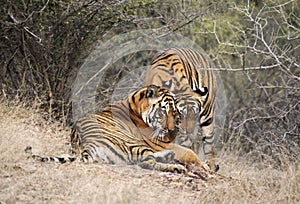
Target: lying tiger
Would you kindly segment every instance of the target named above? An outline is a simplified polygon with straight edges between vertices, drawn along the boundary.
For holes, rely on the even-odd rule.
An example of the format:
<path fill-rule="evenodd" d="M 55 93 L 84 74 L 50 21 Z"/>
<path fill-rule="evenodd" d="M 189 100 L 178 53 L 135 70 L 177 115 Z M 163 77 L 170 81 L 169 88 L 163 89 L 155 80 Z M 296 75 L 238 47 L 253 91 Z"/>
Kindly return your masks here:
<path fill-rule="evenodd" d="M 209 167 L 203 162 L 198 157 L 192 150 L 180 146 L 173 143 L 178 131 L 178 127 L 180 120 L 180 116 L 175 106 L 174 95 L 166 89 L 154 85 L 150 85 L 136 91 L 123 100 L 115 103 L 104 108 L 102 112 L 88 115 L 79 119 L 76 123 L 71 136 L 72 145 L 77 149 L 82 161 L 87 162 L 94 162 L 114 164 L 137 164 L 143 168 L 161 171 L 181 172 L 185 172 L 186 168 L 182 165 L 178 164 L 170 163 L 173 159 L 186 163 L 194 163 L 209 171 Z M 73 161 L 77 158 L 45 157 L 41 157 L 36 155 L 32 155 L 33 158 L 40 161 L 54 161 L 62 163 L 69 161 Z"/>

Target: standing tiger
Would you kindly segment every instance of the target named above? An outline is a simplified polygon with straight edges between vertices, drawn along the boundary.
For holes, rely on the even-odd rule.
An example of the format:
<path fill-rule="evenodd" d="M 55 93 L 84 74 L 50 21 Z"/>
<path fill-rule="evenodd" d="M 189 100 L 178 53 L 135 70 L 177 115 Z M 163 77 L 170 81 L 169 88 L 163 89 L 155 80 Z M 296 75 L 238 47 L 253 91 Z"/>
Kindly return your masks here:
<path fill-rule="evenodd" d="M 180 132 L 176 139 L 176 143 L 180 145 L 191 149 L 210 163 L 209 167 L 218 169 L 218 166 L 215 167 L 214 160 L 209 158 L 209 154 L 214 158 L 214 116 L 216 92 L 216 84 L 215 77 L 211 69 L 211 64 L 205 56 L 193 50 L 184 48 L 172 48 L 165 51 L 159 55 L 152 61 L 151 65 L 148 69 L 146 75 L 145 85 L 149 85 L 152 84 L 166 88 L 176 95 L 177 100 L 176 105 L 182 116 L 180 128 Z M 200 143 L 202 140 L 202 149 L 200 149 Z"/>
<path fill-rule="evenodd" d="M 71 136 L 72 145 L 77 149 L 81 159 L 85 162 L 94 162 L 114 164 L 137 164 L 143 168 L 149 169 L 153 169 L 161 171 L 182 172 L 186 171 L 185 167 L 179 164 L 171 164 L 170 161 L 174 159 L 184 162 L 195 163 L 209 171 L 208 166 L 200 160 L 196 154 L 189 149 L 180 146 L 172 143 L 178 131 L 177 125 L 180 121 L 180 116 L 175 104 L 174 95 L 170 93 L 167 89 L 161 88 L 154 85 L 151 85 L 140 89 L 122 100 L 106 107 L 101 112 L 94 114 L 89 114 L 79 119 L 76 123 Z M 70 158 L 48 157 L 42 157 L 33 155 L 33 158 L 42 161 L 57 161 L 63 163 L 71 160 Z"/>

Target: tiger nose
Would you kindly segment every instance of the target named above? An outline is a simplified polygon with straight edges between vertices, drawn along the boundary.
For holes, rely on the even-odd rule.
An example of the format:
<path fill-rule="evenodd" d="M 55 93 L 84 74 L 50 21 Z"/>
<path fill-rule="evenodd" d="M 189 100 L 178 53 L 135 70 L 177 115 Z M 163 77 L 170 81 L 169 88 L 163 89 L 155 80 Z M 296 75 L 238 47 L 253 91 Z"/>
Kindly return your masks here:
<path fill-rule="evenodd" d="M 169 132 L 171 131 L 175 131 L 176 129 L 176 122 L 177 122 L 175 117 L 173 113 L 174 112 L 171 108 L 168 112 L 167 119 L 166 124 L 167 122 L 167 128 Z"/>
<path fill-rule="evenodd" d="M 182 129 L 188 134 L 190 134 L 194 132 L 195 127 L 197 118 L 196 115 L 195 111 L 191 108 L 189 108 L 187 109 L 187 113 L 183 118 L 181 124 Z"/>

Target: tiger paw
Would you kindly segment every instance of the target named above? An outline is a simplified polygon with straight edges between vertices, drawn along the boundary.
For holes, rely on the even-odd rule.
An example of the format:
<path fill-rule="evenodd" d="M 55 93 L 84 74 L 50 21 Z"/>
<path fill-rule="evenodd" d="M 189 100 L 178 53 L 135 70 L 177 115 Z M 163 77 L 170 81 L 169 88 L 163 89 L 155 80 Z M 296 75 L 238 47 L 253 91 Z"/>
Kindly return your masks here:
<path fill-rule="evenodd" d="M 183 165 L 177 164 L 171 164 L 169 168 L 170 171 L 173 172 L 182 173 L 186 173 L 187 171 L 187 170 Z"/>

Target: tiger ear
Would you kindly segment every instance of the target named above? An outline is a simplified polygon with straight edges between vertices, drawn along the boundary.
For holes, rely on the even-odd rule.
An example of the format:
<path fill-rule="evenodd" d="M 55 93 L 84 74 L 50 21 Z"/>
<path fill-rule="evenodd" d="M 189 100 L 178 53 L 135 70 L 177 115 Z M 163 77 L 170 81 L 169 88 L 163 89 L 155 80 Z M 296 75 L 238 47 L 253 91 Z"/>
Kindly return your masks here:
<path fill-rule="evenodd" d="M 158 87 L 154 85 L 149 85 L 147 88 L 146 93 L 146 97 L 149 98 L 157 96 L 158 91 Z"/>

